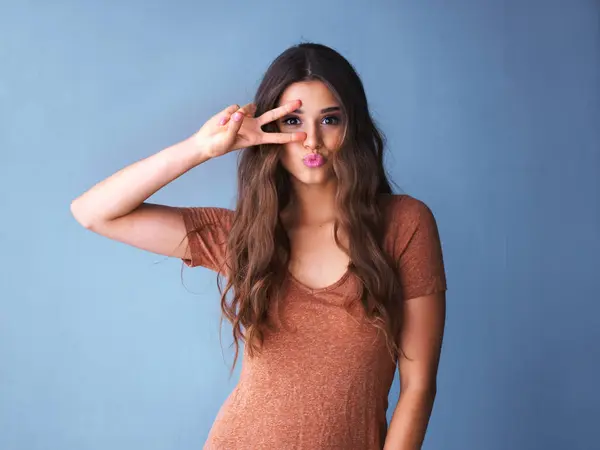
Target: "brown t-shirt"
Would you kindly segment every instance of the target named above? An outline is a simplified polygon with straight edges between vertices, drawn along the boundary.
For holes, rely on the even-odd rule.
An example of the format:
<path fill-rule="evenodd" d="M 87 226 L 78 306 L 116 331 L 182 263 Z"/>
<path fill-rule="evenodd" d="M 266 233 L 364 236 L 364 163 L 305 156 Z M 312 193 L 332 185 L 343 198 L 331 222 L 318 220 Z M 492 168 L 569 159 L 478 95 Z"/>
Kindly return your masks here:
<path fill-rule="evenodd" d="M 274 305 L 276 317 L 280 320 L 277 332 L 267 332 L 261 352 L 252 358 L 244 351 L 239 382 L 219 410 L 204 447 L 209 450 L 303 449 L 308 450 L 340 449 L 376 450 L 383 447 L 388 424 L 386 417 L 389 393 L 396 367 L 388 351 L 383 333 L 367 321 L 362 305 L 357 301 L 349 311 L 343 306 L 350 295 L 355 297 L 359 286 L 354 275 L 347 271 L 338 281 L 324 288 L 312 289 L 304 285 L 287 271 L 283 301 Z M 399 264 L 403 300 L 447 290 L 440 240 L 435 219 L 431 211 L 423 202 L 405 194 L 380 196 L 386 222 L 384 248 Z M 191 259 L 183 259 L 188 266 L 202 266 L 215 270 L 221 267 L 225 254 L 225 243 L 233 215 L 233 210 L 215 207 L 180 208 L 188 231 L 201 229 L 189 236 Z"/>

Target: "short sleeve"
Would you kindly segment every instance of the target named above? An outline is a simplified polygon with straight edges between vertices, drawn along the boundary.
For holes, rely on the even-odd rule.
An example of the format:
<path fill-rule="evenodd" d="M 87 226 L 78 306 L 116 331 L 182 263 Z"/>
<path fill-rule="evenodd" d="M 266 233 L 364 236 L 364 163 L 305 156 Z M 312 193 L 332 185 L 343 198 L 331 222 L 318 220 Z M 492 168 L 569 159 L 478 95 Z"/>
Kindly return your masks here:
<path fill-rule="evenodd" d="M 447 290 L 447 286 L 441 242 L 436 220 L 430 208 L 423 202 L 407 195 L 398 195 L 392 200 L 393 213 L 391 217 L 394 233 L 393 250 L 402 289 L 402 296 L 404 300 L 427 295 Z"/>
<path fill-rule="evenodd" d="M 181 259 L 189 267 L 203 266 L 217 272 L 222 270 L 226 255 L 227 238 L 230 230 L 233 216 L 233 211 L 229 209 L 216 207 L 180 207 L 178 209 L 183 219 L 188 239 L 188 243 L 191 257 Z"/>

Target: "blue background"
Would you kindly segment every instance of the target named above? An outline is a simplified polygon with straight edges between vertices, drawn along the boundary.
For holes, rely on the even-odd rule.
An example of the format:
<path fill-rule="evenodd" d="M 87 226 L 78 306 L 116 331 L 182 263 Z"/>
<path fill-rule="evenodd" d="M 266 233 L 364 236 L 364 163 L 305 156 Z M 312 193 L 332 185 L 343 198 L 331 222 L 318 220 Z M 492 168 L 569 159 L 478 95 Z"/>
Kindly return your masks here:
<path fill-rule="evenodd" d="M 424 448 L 428 450 L 600 449 L 596 434 L 600 410 L 599 377 L 600 297 L 596 283 L 600 274 L 600 6 L 593 0 L 497 1 L 390 1 L 212 2 L 154 1 L 86 2 L 68 0 L 57 2 L 0 2 L 0 249 L 0 447 L 4 450 L 201 449 L 216 413 L 238 378 L 227 379 L 232 358 L 230 328 L 225 324 L 219 345 L 219 301 L 214 274 L 205 269 L 183 269 L 180 262 L 112 242 L 79 226 L 69 213 L 70 200 L 115 171 L 191 135 L 209 117 L 229 104 L 250 102 L 268 63 L 287 47 L 306 39 L 332 45 L 353 63 L 363 79 L 374 117 L 389 139 L 387 166 L 394 180 L 408 193 L 425 201 L 435 212 L 443 242 L 448 280 L 448 319 L 438 385 L 439 390 Z M 150 201 L 173 205 L 234 206 L 237 155 L 229 154 L 192 170 L 153 196 Z M 397 379 L 390 394 L 390 416 L 398 395 Z"/>

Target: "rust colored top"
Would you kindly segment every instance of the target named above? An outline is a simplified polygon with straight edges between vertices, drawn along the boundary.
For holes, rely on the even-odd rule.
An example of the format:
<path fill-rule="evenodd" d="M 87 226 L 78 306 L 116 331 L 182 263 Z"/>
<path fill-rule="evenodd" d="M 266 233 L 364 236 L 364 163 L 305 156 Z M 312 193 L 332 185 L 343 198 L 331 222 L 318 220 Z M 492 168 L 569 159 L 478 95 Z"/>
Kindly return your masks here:
<path fill-rule="evenodd" d="M 386 417 L 389 392 L 397 365 L 388 352 L 383 333 L 364 320 L 365 313 L 359 301 L 348 312 L 343 306 L 350 295 L 356 296 L 358 285 L 355 275 L 347 271 L 338 281 L 324 288 L 312 289 L 304 285 L 287 271 L 283 301 L 276 305 L 279 331 L 266 333 L 261 354 L 252 358 L 244 351 L 239 382 L 219 410 L 204 447 L 209 450 L 301 449 L 306 450 L 375 450 L 383 447 L 388 425 Z M 435 219 L 431 211 L 423 202 L 405 194 L 381 195 L 381 203 L 386 221 L 384 248 L 399 264 L 402 298 L 407 300 L 447 289 L 440 240 Z M 217 271 L 223 261 L 227 234 L 233 215 L 233 210 L 215 207 L 180 208 L 188 231 L 201 230 L 188 236 L 192 259 L 183 259 L 188 266 L 203 266 Z"/>

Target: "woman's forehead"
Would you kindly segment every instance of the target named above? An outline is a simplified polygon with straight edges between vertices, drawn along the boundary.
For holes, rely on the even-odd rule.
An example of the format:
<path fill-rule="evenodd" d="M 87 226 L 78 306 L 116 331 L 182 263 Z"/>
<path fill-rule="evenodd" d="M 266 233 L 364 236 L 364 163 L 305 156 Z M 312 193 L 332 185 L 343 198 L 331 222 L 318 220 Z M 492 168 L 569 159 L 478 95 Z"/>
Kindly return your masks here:
<path fill-rule="evenodd" d="M 298 99 L 302 100 L 302 110 L 307 111 L 317 110 L 319 111 L 324 108 L 332 106 L 339 106 L 337 100 L 333 94 L 323 82 L 315 80 L 315 81 L 298 82 L 292 84 L 286 88 L 280 98 L 279 105 Z"/>

